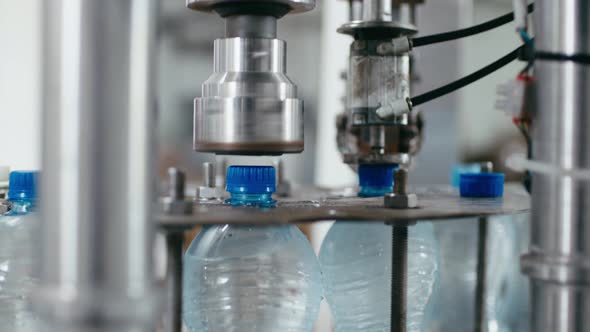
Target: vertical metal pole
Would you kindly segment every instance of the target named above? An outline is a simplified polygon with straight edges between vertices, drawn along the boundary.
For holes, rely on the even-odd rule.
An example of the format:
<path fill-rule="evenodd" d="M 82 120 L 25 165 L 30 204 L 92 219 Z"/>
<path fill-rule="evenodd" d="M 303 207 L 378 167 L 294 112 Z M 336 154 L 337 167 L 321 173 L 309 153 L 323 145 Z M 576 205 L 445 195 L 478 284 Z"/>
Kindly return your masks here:
<path fill-rule="evenodd" d="M 183 254 L 183 242 L 184 236 L 182 232 L 173 232 L 166 234 L 167 258 L 167 278 L 168 300 L 165 331 L 170 332 L 181 332 L 182 326 L 182 284 L 183 262 L 182 258 Z"/>
<path fill-rule="evenodd" d="M 391 278 L 391 307 L 390 332 L 405 332 L 407 328 L 407 272 L 408 238 L 408 226 L 396 226 L 392 225 L 392 239 Z"/>
<path fill-rule="evenodd" d="M 485 332 L 487 329 L 486 304 L 486 294 L 487 258 L 488 254 L 487 250 L 488 244 L 488 221 L 486 217 L 483 217 L 478 219 L 478 235 L 477 242 L 478 246 L 477 251 L 476 279 L 475 300 L 475 310 L 474 331 L 479 332 Z"/>
<path fill-rule="evenodd" d="M 531 278 L 532 311 L 531 332 L 590 332 L 590 267 L 587 263 L 590 259 L 590 182 L 570 175 L 534 173 L 532 185 L 532 214 L 530 251 L 522 258 L 522 268 Z M 590 169 L 590 70 L 590 66 L 569 60 L 562 56 L 581 55 L 590 55 L 590 0 L 540 0 L 535 2 L 535 45 L 538 56 L 535 63 L 536 85 L 536 108 L 533 132 L 533 158 L 554 168 L 569 170 Z M 558 57 L 542 57 L 542 54 L 558 55 Z"/>
<path fill-rule="evenodd" d="M 35 292 L 34 307 L 41 317 L 44 331 L 107 331 L 153 331 L 157 305 L 152 258 L 153 238 L 155 229 L 152 214 L 155 190 L 154 153 L 154 109 L 155 101 L 152 54 L 154 54 L 157 5 L 157 0 L 53 0 L 42 2 L 44 15 L 43 148 L 43 170 L 41 186 L 42 233 L 40 239 L 41 281 L 40 290 Z"/>
<path fill-rule="evenodd" d="M 487 329 L 486 304 L 487 288 L 487 268 L 488 246 L 488 217 L 480 217 L 478 221 L 477 255 L 476 272 L 475 306 L 474 319 L 474 331 L 479 332 L 485 332 Z M 481 173 L 491 173 L 493 170 L 493 162 L 483 162 L 481 165 Z"/>

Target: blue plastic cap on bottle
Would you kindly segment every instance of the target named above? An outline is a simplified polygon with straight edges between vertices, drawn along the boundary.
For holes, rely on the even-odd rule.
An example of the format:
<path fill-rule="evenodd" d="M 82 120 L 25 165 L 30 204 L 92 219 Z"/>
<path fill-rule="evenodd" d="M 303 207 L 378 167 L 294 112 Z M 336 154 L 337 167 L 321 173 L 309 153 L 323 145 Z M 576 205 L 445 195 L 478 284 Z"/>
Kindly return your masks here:
<path fill-rule="evenodd" d="M 395 169 L 399 167 L 397 165 L 373 164 L 361 164 L 358 169 L 359 183 L 361 189 L 359 193 L 359 197 L 375 197 L 384 195 L 385 193 L 392 192 L 393 188 L 393 181 Z"/>
<path fill-rule="evenodd" d="M 10 173 L 9 179 L 9 183 L 8 200 L 34 200 L 36 196 L 37 177 L 38 173 L 33 171 L 14 171 Z"/>
<path fill-rule="evenodd" d="M 394 171 L 398 166 L 394 165 L 372 164 L 361 164 L 358 169 L 359 181 L 359 185 L 362 187 L 388 187 L 393 186 L 393 179 Z"/>
<path fill-rule="evenodd" d="M 453 167 L 451 173 L 451 185 L 456 188 L 460 188 L 460 178 L 461 174 L 470 173 L 480 173 L 481 171 L 481 164 L 479 163 L 475 163 L 471 164 L 458 164 Z"/>
<path fill-rule="evenodd" d="M 478 197 L 482 198 L 487 197 L 491 198 L 496 197 L 503 197 L 505 175 L 501 173 L 465 173 L 460 175 L 460 195 L 463 197 Z"/>
<path fill-rule="evenodd" d="M 226 191 L 231 193 L 250 194 L 263 194 L 274 193 L 276 190 L 276 172 L 274 167 L 268 166 L 230 166 L 227 171 L 226 180 Z"/>

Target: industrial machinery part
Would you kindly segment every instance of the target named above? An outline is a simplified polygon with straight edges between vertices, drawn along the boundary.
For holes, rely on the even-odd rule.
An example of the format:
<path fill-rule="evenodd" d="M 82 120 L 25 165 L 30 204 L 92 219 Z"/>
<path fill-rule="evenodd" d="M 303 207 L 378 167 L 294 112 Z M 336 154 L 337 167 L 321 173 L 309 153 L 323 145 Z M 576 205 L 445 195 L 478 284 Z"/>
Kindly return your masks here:
<path fill-rule="evenodd" d="M 277 178 L 277 186 L 275 194 L 280 197 L 289 197 L 291 194 L 291 182 L 286 178 L 285 173 L 285 168 L 283 159 L 277 161 L 273 163 L 276 170 Z"/>
<path fill-rule="evenodd" d="M 390 331 L 397 332 L 403 332 L 407 331 L 407 294 L 408 264 L 407 260 L 408 256 L 408 236 L 409 230 L 407 225 L 392 225 L 391 269 L 391 297 L 390 320 Z"/>
<path fill-rule="evenodd" d="M 449 187 L 414 188 L 413 192 L 420 196 L 420 209 L 391 209 L 384 207 L 383 197 L 369 198 L 358 198 L 355 191 L 346 191 L 356 196 L 352 197 L 343 196 L 341 190 L 335 193 L 320 191 L 316 188 L 300 188 L 288 198 L 277 198 L 276 209 L 236 209 L 220 201 L 202 202 L 196 205 L 191 216 L 182 216 L 160 215 L 157 220 L 161 228 L 173 230 L 178 229 L 187 230 L 199 225 L 216 224 L 265 224 L 298 223 L 329 220 L 348 221 L 386 222 L 396 224 L 406 224 L 410 222 L 424 220 L 436 220 L 523 213 L 528 211 L 530 198 L 521 185 L 510 185 L 505 188 L 503 199 L 491 198 L 460 198 L 456 190 Z"/>
<path fill-rule="evenodd" d="M 416 194 L 410 193 L 407 192 L 407 187 L 408 173 L 407 169 L 403 168 L 398 168 L 394 174 L 394 192 L 386 194 L 384 198 L 384 206 L 387 208 L 397 209 L 401 209 L 418 208 L 418 198 Z"/>
<path fill-rule="evenodd" d="M 352 126 L 350 123 L 349 114 L 345 112 L 338 116 L 336 125 L 337 129 L 337 145 L 340 152 L 343 156 L 344 162 L 353 167 L 359 164 L 383 163 L 407 165 L 411 164 L 411 157 L 419 153 L 423 140 L 423 132 L 424 122 L 421 112 L 414 112 L 408 115 L 408 125 L 372 126 Z"/>
<path fill-rule="evenodd" d="M 530 251 L 522 258 L 522 270 L 531 277 L 532 305 L 531 330 L 537 332 L 561 332 L 590 331 L 590 264 L 590 226 L 590 181 L 572 176 L 572 172 L 590 169 L 590 93 L 590 65 L 574 61 L 584 56 L 590 58 L 590 0 L 570 0 L 566 1 L 538 0 L 536 4 L 535 26 L 537 58 L 535 62 L 536 88 L 536 110 L 533 120 L 533 154 L 535 161 L 547 165 L 551 168 L 565 170 L 561 173 L 533 171 L 531 239 Z"/>
<path fill-rule="evenodd" d="M 201 201 L 214 200 L 222 198 L 225 194 L 225 190 L 217 185 L 216 180 L 216 169 L 214 164 L 209 162 L 203 162 L 203 175 L 204 181 L 203 185 L 197 187 L 196 198 Z"/>
<path fill-rule="evenodd" d="M 187 0 L 188 8 L 203 11 L 214 11 L 226 20 L 226 33 L 225 38 L 215 40 L 214 51 L 214 72 L 202 86 L 202 96 L 195 99 L 194 120 L 194 150 L 222 154 L 259 155 L 279 155 L 285 153 L 298 153 L 304 150 L 303 111 L 303 102 L 297 96 L 297 88 L 286 75 L 286 43 L 276 38 L 276 20 L 290 12 L 302 12 L 314 9 L 315 0 Z"/>
<path fill-rule="evenodd" d="M 402 134 L 408 132 L 404 127 L 410 126 L 408 112 L 395 117 L 384 119 L 378 116 L 376 111 L 383 106 L 398 100 L 404 100 L 410 96 L 410 53 L 394 54 L 387 50 L 387 46 L 392 45 L 391 40 L 403 36 L 408 36 L 418 32 L 413 25 L 400 23 L 400 4 L 384 0 L 364 0 L 362 4 L 362 20 L 357 20 L 346 23 L 337 30 L 341 33 L 351 35 L 355 38 L 350 48 L 349 69 L 347 79 L 347 127 L 341 129 L 351 133 L 347 136 L 356 136 L 358 148 L 354 148 L 344 151 L 344 161 L 349 164 L 373 163 L 410 164 L 411 156 L 407 143 L 408 139 Z M 353 11 L 354 2 L 351 2 L 351 17 L 357 16 Z"/>
<path fill-rule="evenodd" d="M 43 140 L 43 169 L 41 191 L 42 230 L 40 240 L 40 288 L 34 292 L 34 309 L 39 314 L 44 331 L 79 331 L 83 332 L 122 331 L 152 331 L 157 315 L 157 300 L 152 260 L 153 239 L 155 228 L 152 213 L 155 183 L 154 160 L 154 85 L 152 56 L 156 53 L 155 47 L 157 0 L 56 0 L 43 3 L 44 29 Z"/>
<path fill-rule="evenodd" d="M 193 204 L 185 199 L 185 189 L 186 177 L 184 172 L 176 168 L 168 168 L 169 182 L 169 194 L 161 199 L 161 208 L 163 213 L 170 214 L 190 214 L 192 211 Z"/>
<path fill-rule="evenodd" d="M 164 318 L 164 328 L 166 332 L 178 332 L 182 330 L 182 293 L 183 249 L 184 233 L 180 231 L 165 232 L 167 254 L 166 257 L 167 266 L 166 271 L 166 283 L 167 287 L 166 302 L 166 310 Z M 193 203 L 186 200 L 185 195 L 186 178 L 185 173 L 176 168 L 168 168 L 169 182 L 169 195 L 163 199 L 163 213 L 170 215 L 184 215 L 192 213 Z"/>
<path fill-rule="evenodd" d="M 487 332 L 486 306 L 487 284 L 486 278 L 487 274 L 488 258 L 488 223 L 489 219 L 486 217 L 479 217 L 478 222 L 477 258 L 476 273 L 475 306 L 475 331 L 482 332 Z M 481 173 L 492 173 L 494 168 L 493 162 L 481 162 L 480 167 Z"/>

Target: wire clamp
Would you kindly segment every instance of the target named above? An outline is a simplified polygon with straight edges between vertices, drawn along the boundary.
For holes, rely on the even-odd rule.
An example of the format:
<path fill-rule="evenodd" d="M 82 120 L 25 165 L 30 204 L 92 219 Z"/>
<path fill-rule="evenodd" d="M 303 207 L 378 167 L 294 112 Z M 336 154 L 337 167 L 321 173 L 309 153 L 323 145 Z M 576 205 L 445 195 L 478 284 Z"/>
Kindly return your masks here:
<path fill-rule="evenodd" d="M 410 113 L 412 110 L 412 103 L 410 98 L 406 97 L 405 99 L 397 99 L 386 104 L 380 107 L 376 111 L 376 113 L 380 118 L 385 120 L 401 116 Z"/>
<path fill-rule="evenodd" d="M 377 54 L 385 56 L 399 56 L 404 55 L 408 53 L 412 50 L 412 43 L 409 37 L 403 36 L 405 37 L 399 37 L 387 42 L 382 43 L 378 45 L 377 50 Z"/>

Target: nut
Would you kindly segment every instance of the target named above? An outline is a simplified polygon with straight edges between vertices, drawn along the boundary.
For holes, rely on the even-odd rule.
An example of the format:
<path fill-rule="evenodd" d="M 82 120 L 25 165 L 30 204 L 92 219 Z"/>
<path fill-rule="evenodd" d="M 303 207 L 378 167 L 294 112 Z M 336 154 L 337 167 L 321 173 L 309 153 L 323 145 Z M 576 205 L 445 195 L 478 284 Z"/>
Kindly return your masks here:
<path fill-rule="evenodd" d="M 213 187 L 199 186 L 197 189 L 196 196 L 198 200 L 211 200 L 223 198 L 224 192 L 221 188 L 217 187 Z"/>
<path fill-rule="evenodd" d="M 403 209 L 418 208 L 418 198 L 416 194 L 398 194 L 390 193 L 385 195 L 384 200 L 384 205 L 386 208 L 397 209 Z"/>
<path fill-rule="evenodd" d="M 192 213 L 193 209 L 193 203 L 187 200 L 174 200 L 169 197 L 165 197 L 160 200 L 160 208 L 162 213 L 172 215 L 188 215 Z"/>

